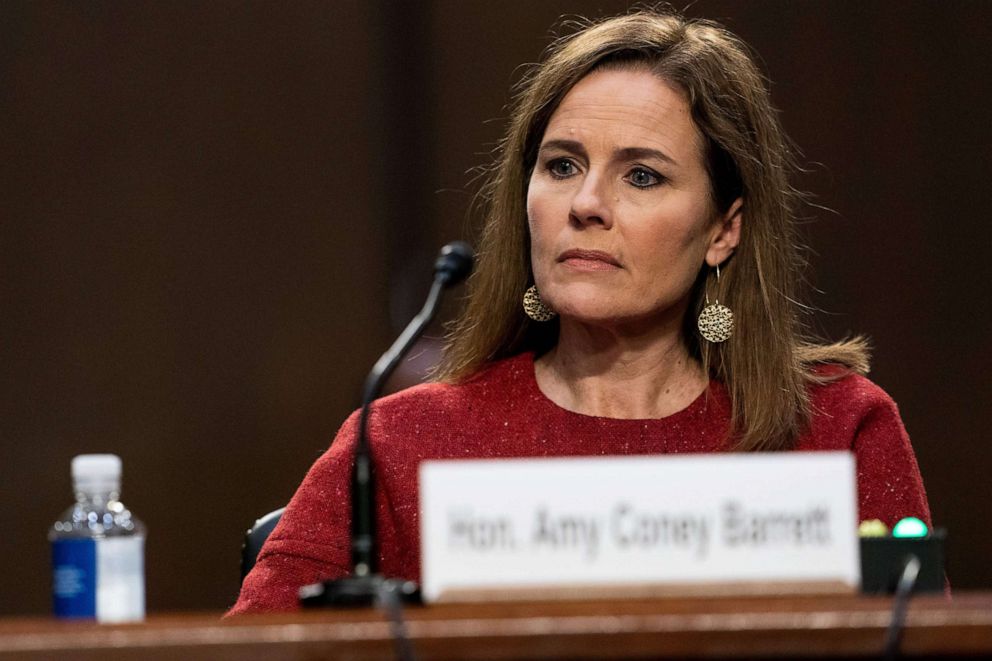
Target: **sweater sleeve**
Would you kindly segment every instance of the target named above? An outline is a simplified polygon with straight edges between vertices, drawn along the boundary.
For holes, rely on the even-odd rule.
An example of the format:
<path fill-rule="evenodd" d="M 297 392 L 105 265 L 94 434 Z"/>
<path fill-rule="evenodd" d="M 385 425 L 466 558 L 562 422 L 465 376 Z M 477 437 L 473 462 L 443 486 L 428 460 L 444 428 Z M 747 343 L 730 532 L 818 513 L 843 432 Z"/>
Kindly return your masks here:
<path fill-rule="evenodd" d="M 278 524 L 260 551 L 256 564 L 243 582 L 238 600 L 227 615 L 254 612 L 292 611 L 298 608 L 298 589 L 304 585 L 330 578 L 340 577 L 347 573 L 350 560 L 350 474 L 354 453 L 354 443 L 358 413 L 351 415 L 341 428 L 330 447 L 311 468 L 288 505 Z"/>
<path fill-rule="evenodd" d="M 890 527 L 903 518 L 912 516 L 920 518 L 929 526 L 931 521 L 929 508 L 918 464 L 895 402 L 877 386 L 871 385 L 866 407 L 857 427 L 853 445 L 856 456 L 860 511 L 860 520 L 879 519 Z"/>

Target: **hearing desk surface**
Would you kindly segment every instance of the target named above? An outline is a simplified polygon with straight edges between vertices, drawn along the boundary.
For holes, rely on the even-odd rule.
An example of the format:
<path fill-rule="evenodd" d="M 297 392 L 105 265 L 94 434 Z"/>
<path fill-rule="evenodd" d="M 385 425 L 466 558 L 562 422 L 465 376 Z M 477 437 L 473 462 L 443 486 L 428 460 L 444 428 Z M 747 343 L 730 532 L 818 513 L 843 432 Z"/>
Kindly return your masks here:
<path fill-rule="evenodd" d="M 417 659 L 599 659 L 696 658 L 734 659 L 755 658 L 877 658 L 882 652 L 892 604 L 891 598 L 854 596 L 802 597 L 643 599 L 636 600 L 453 604 L 409 607 L 404 614 Z M 152 614 L 144 624 L 100 625 L 83 622 L 61 622 L 45 618 L 11 618 L 0 620 L 0 659 L 181 659 L 227 659 L 277 661 L 285 659 L 392 659 L 395 653 L 388 620 L 377 610 L 339 610 L 251 616 L 221 620 L 219 613 Z M 950 599 L 940 595 L 915 597 L 909 607 L 902 642 L 902 653 L 913 658 L 992 658 L 992 593 L 960 593 Z"/>

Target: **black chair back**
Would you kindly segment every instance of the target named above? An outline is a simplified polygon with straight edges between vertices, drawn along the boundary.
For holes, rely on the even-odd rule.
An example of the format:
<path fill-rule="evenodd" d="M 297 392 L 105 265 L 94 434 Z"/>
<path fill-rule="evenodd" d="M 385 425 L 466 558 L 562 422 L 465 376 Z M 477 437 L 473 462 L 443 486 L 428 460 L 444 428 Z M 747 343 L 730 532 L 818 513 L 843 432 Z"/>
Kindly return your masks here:
<path fill-rule="evenodd" d="M 241 557 L 241 578 L 242 582 L 254 566 L 259 552 L 266 540 L 281 518 L 285 508 L 279 508 L 258 519 L 246 532 Z"/>

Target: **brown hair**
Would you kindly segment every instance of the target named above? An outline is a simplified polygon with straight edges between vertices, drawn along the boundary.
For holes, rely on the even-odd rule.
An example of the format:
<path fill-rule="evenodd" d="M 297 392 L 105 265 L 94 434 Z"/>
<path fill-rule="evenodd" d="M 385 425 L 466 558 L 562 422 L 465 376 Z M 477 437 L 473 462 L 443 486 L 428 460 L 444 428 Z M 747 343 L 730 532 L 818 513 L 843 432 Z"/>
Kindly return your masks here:
<path fill-rule="evenodd" d="M 736 198 L 743 197 L 743 218 L 740 243 L 732 257 L 722 265 L 719 283 L 710 282 L 710 293 L 733 308 L 737 333 L 722 345 L 699 341 L 693 324 L 703 305 L 708 268 L 702 268 L 692 292 L 682 335 L 689 350 L 710 374 L 725 383 L 732 405 L 731 432 L 738 450 L 778 450 L 791 448 L 810 418 L 809 384 L 827 379 L 813 364 L 833 361 L 859 372 L 867 371 L 867 349 L 861 338 L 833 345 L 819 345 L 804 339 L 797 293 L 803 262 L 795 226 L 795 214 L 802 197 L 787 181 L 797 164 L 769 99 L 765 83 L 745 43 L 715 23 L 686 19 L 672 11 L 642 10 L 580 27 L 575 34 L 556 40 L 519 85 L 508 130 L 480 198 L 487 207 L 477 270 L 471 279 L 467 305 L 454 325 L 437 378 L 457 382 L 473 375 L 489 362 L 530 350 L 541 353 L 557 342 L 558 322 L 539 324 L 528 319 L 522 311 L 521 296 L 532 281 L 525 205 L 528 181 L 545 128 L 564 95 L 583 77 L 599 67 L 645 67 L 684 92 L 695 122 L 705 141 L 705 155 L 715 206 L 724 212 Z"/>

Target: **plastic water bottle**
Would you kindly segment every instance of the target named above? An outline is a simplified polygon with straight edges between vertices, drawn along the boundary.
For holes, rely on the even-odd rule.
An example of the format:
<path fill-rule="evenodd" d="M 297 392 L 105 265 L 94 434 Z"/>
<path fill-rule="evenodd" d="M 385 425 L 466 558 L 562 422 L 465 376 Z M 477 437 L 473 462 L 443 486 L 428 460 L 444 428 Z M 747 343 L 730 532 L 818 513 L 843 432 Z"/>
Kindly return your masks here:
<path fill-rule="evenodd" d="M 120 458 L 112 454 L 76 455 L 71 464 L 73 486 L 77 500 L 50 529 L 53 577 L 53 603 L 55 616 L 71 618 L 94 618 L 100 622 L 126 622 L 144 619 L 145 609 L 144 570 L 144 550 L 145 528 L 119 500 L 122 467 Z"/>

